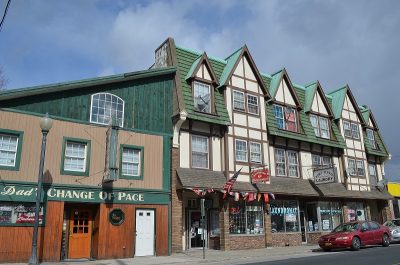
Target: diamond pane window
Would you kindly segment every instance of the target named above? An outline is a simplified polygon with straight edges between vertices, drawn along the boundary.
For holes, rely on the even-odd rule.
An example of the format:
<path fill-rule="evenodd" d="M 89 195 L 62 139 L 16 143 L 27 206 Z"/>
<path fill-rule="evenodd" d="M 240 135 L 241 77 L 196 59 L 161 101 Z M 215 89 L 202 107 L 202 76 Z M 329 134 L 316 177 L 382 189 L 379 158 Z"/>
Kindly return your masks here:
<path fill-rule="evenodd" d="M 194 102 L 196 110 L 202 112 L 211 113 L 211 96 L 210 85 L 198 82 L 194 82 Z"/>

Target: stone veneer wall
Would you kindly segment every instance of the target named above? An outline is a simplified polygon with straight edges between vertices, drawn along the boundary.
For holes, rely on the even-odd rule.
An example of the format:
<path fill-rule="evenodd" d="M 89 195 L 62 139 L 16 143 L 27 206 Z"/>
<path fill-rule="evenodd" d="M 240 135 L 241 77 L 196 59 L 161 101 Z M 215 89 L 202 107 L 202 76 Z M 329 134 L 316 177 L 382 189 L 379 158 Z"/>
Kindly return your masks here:
<path fill-rule="evenodd" d="M 256 249 L 265 248 L 265 237 L 264 235 L 254 236 L 248 236 L 237 235 L 233 236 L 229 237 L 230 246 L 230 250 L 251 249 Z"/>
<path fill-rule="evenodd" d="M 293 246 L 300 246 L 302 243 L 301 233 L 272 233 L 272 246 L 276 247 Z"/>
<path fill-rule="evenodd" d="M 310 244 L 318 244 L 318 241 L 319 237 L 320 237 L 329 233 L 330 232 L 314 232 L 310 233 L 307 233 L 307 243 Z"/>
<path fill-rule="evenodd" d="M 182 192 L 176 190 L 178 178 L 176 170 L 179 168 L 180 162 L 179 148 L 172 148 L 172 152 L 171 159 L 172 157 L 171 176 L 171 252 L 174 253 L 178 252 L 182 252 L 183 248 L 182 244 L 183 228 L 183 222 L 182 224 L 183 215 Z"/>

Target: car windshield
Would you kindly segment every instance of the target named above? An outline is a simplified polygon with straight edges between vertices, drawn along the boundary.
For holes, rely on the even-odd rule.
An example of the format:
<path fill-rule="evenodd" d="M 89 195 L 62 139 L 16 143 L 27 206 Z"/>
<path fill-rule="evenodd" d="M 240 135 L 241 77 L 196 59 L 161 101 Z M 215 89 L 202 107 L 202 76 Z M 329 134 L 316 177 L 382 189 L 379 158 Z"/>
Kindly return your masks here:
<path fill-rule="evenodd" d="M 345 223 L 336 227 L 333 231 L 334 232 L 350 232 L 355 231 L 359 229 L 360 225 L 359 223 Z"/>
<path fill-rule="evenodd" d="M 392 220 L 392 223 L 397 226 L 400 226 L 400 219 L 396 219 L 398 220 Z"/>

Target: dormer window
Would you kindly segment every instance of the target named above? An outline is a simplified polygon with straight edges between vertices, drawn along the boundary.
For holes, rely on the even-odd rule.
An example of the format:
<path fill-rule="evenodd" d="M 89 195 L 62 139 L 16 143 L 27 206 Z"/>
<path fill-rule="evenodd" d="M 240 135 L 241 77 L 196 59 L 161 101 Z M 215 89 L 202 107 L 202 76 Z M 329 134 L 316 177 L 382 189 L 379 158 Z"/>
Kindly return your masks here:
<path fill-rule="evenodd" d="M 211 113 L 211 86 L 208 84 L 202 83 L 195 81 L 194 84 L 194 93 L 193 91 L 195 109 L 198 111 L 207 113 Z"/>
<path fill-rule="evenodd" d="M 367 136 L 367 138 L 373 149 L 377 149 L 376 143 L 374 135 L 374 131 L 372 129 L 368 129 L 366 130 Z"/>
<path fill-rule="evenodd" d="M 108 125 L 114 118 L 116 123 L 119 127 L 123 127 L 124 111 L 124 101 L 120 98 L 112 94 L 108 93 L 98 93 L 91 96 L 91 103 L 90 122 L 100 124 Z"/>
<path fill-rule="evenodd" d="M 329 121 L 327 118 L 315 115 L 310 115 L 310 121 L 314 129 L 315 134 L 318 138 L 319 137 L 327 139 L 330 139 L 330 130 Z"/>
<path fill-rule="evenodd" d="M 274 105 L 274 109 L 275 117 L 277 121 L 277 125 L 279 129 L 281 129 L 294 132 L 298 132 L 297 123 L 297 113 L 295 109 L 291 107 L 287 106 Z"/>

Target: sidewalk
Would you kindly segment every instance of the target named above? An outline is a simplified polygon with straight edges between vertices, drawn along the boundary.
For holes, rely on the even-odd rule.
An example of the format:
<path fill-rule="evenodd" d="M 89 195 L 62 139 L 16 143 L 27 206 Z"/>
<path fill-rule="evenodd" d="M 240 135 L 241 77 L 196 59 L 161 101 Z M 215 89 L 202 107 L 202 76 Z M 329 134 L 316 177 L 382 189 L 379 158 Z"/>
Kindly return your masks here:
<path fill-rule="evenodd" d="M 203 259 L 203 253 L 202 249 L 196 250 L 192 250 L 181 253 L 172 254 L 171 256 L 149 257 L 138 257 L 126 259 L 103 260 L 91 261 L 74 261 L 54 263 L 41 263 L 45 265 L 49 264 L 68 265 L 125 265 L 136 264 L 140 265 L 163 264 L 226 264 L 241 264 L 262 261 L 269 261 L 314 255 L 321 255 L 322 253 L 317 245 L 302 245 L 304 246 L 288 247 L 277 247 L 261 249 L 244 250 L 228 251 L 208 250 L 205 251 L 205 259 Z M 13 265 L 17 265 L 15 262 Z"/>

